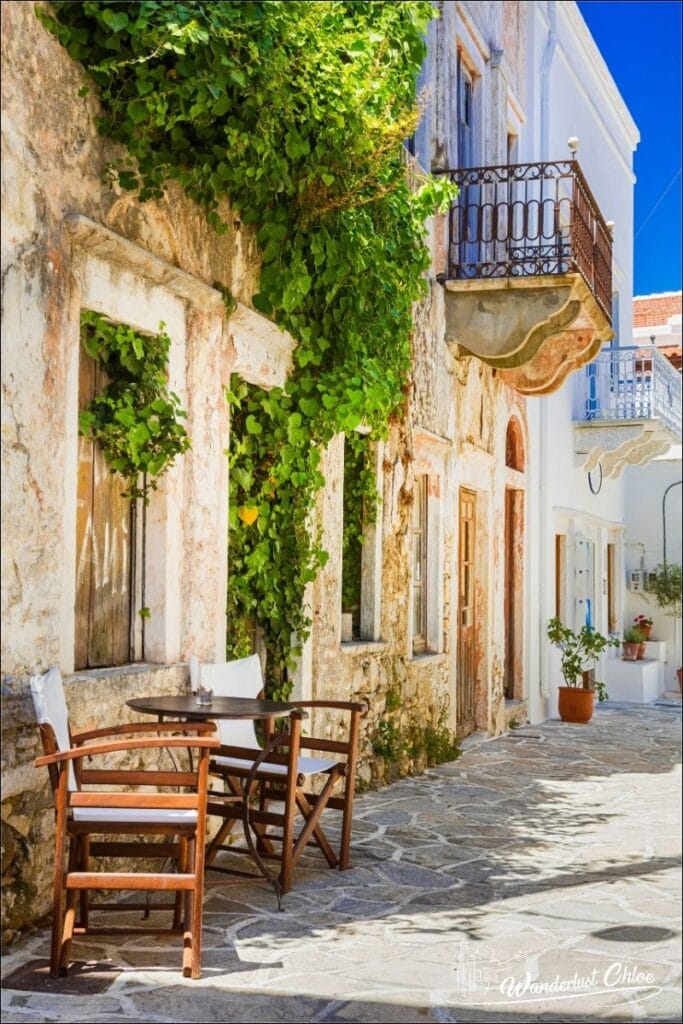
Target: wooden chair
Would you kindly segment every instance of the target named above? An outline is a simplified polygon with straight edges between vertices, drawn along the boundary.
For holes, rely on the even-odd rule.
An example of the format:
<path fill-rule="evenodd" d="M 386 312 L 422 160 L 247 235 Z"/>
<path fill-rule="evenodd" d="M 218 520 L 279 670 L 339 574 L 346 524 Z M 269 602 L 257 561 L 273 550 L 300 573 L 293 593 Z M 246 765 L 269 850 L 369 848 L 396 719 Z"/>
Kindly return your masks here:
<path fill-rule="evenodd" d="M 218 747 L 214 723 L 138 723 L 117 726 L 71 735 L 62 679 L 58 668 L 31 678 L 31 688 L 45 754 L 34 761 L 35 766 L 48 766 L 56 810 L 51 970 L 54 978 L 67 973 L 73 934 L 106 934 L 133 931 L 145 934 L 162 934 L 169 931 L 183 934 L 183 975 L 196 979 L 200 976 L 203 882 L 209 750 Z M 85 758 L 131 751 L 139 752 L 160 749 L 197 751 L 197 770 L 167 771 L 82 766 Z M 89 924 L 90 910 L 127 910 L 173 910 L 171 928 L 92 928 Z M 176 893 L 174 903 L 88 903 L 88 890 L 168 891 Z M 161 858 L 172 865 L 169 870 L 130 872 L 91 869 L 90 857 Z M 184 793 L 136 792 L 130 786 L 183 787 Z M 158 842 L 142 842 L 145 836 L 164 837 Z M 83 788 L 90 785 L 109 787 L 104 791 Z M 77 894 L 81 896 L 78 922 L 76 912 Z M 111 786 L 126 787 L 125 792 L 111 790 Z M 119 836 L 135 837 L 122 842 Z"/>
<path fill-rule="evenodd" d="M 293 870 L 311 839 L 323 853 L 329 866 L 344 870 L 350 866 L 350 845 L 360 716 L 368 709 L 364 703 L 339 701 L 295 701 L 291 704 L 299 711 L 290 717 L 289 732 L 274 738 L 268 728 L 264 729 L 264 744 L 276 747 L 254 773 L 254 761 L 262 752 L 256 737 L 253 721 L 218 721 L 221 749 L 211 757 L 210 772 L 224 781 L 228 805 L 222 804 L 219 794 L 209 791 L 208 815 L 220 815 L 225 819 L 207 850 L 206 865 L 221 870 L 214 860 L 219 850 L 239 853 L 254 852 L 224 842 L 239 818 L 234 801 L 242 796 L 245 782 L 254 775 L 259 785 L 259 805 L 251 809 L 249 817 L 258 839 L 259 856 L 280 861 L 279 881 L 283 894 L 291 890 Z M 254 655 L 244 659 L 212 665 L 201 665 L 195 657 L 190 659 L 191 686 L 196 689 L 200 681 L 218 696 L 257 698 L 263 694 L 263 681 L 259 656 Z M 318 707 L 342 710 L 350 715 L 348 738 L 344 740 L 318 739 L 302 735 L 301 710 Z M 341 838 L 338 851 L 334 850 L 319 821 L 327 808 L 342 811 Z M 303 756 L 301 750 L 312 750 L 335 755 L 331 758 Z M 273 809 L 273 802 L 281 803 L 281 810 Z M 297 835 L 297 818 L 302 825 Z M 317 780 L 318 792 L 312 791 Z"/>

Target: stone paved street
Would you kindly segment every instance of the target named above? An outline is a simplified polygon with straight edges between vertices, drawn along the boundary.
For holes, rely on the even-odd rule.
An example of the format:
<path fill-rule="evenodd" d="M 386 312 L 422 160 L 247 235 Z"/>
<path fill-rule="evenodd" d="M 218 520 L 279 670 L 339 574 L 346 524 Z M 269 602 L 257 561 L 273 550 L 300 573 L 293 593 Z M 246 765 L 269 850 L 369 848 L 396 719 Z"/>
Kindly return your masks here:
<path fill-rule="evenodd" d="M 74 945 L 74 957 L 87 965 L 67 980 L 52 984 L 40 973 L 49 949 L 49 932 L 38 932 L 11 948 L 3 963 L 3 1021 L 281 1022 L 624 1021 L 680 1021 L 680 716 L 676 707 L 609 706 L 599 708 L 589 726 L 570 726 L 556 722 L 522 728 L 496 740 L 469 743 L 459 761 L 359 798 L 355 822 L 354 868 L 345 874 L 328 870 L 311 854 L 280 914 L 266 886 L 226 883 L 225 877 L 210 873 L 205 908 L 203 977 L 198 983 L 181 979 L 178 938 L 122 938 Z"/>

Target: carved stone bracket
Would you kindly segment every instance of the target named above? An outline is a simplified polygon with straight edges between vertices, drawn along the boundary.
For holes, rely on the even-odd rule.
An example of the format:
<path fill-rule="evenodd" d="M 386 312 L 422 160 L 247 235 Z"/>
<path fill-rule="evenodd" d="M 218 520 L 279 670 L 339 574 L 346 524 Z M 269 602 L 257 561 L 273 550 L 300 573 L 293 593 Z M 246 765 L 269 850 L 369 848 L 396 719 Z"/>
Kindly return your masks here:
<path fill-rule="evenodd" d="M 532 277 L 459 280 L 446 282 L 446 341 L 454 357 L 473 356 L 498 369 L 505 384 L 528 396 L 549 394 L 558 389 L 569 374 L 594 358 L 613 333 L 608 320 L 581 274 L 574 274 Z"/>

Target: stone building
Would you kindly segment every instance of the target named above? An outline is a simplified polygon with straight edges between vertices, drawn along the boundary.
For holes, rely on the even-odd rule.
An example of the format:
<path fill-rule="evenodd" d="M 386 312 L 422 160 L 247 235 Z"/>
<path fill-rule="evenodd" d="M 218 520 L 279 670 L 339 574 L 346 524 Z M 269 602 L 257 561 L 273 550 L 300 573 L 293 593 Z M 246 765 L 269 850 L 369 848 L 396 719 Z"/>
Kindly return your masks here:
<path fill-rule="evenodd" d="M 104 166 L 119 154 L 95 129 L 96 99 L 78 97 L 83 72 L 36 18 L 33 3 L 7 3 L 2 8 L 3 112 L 3 240 L 2 429 L 3 917 L 9 933 L 45 913 L 49 905 L 53 815 L 45 778 L 30 765 L 39 748 L 28 681 L 31 674 L 56 664 L 64 674 L 72 723 L 78 731 L 120 719 L 131 696 L 186 689 L 188 655 L 217 659 L 225 658 L 225 595 L 227 575 L 227 470 L 228 418 L 224 392 L 233 371 L 264 388 L 285 382 L 293 342 L 249 305 L 259 270 L 253 237 L 224 209 L 231 230 L 219 240 L 198 208 L 173 189 L 163 201 L 142 203 L 101 183 Z M 170 338 L 169 381 L 185 407 L 192 448 L 170 469 L 139 519 L 135 538 L 99 453 L 77 435 L 85 356 L 80 352 L 80 311 L 89 309 L 143 332 L 156 333 L 162 321 Z M 238 305 L 229 317 L 221 292 L 207 281 L 231 290 Z M 101 629 L 113 619 L 116 610 L 118 635 L 101 637 Z M 131 552 L 138 553 L 137 579 L 131 581 Z M 154 610 L 146 621 L 137 614 L 145 606 Z"/>
<path fill-rule="evenodd" d="M 314 625 L 298 681 L 302 694 L 368 696 L 370 708 L 362 773 L 366 780 L 390 775 L 393 765 L 419 764 L 445 724 L 462 736 L 475 729 L 495 734 L 512 722 L 537 721 L 555 713 L 555 689 L 561 678 L 545 636 L 545 623 L 556 612 L 574 626 L 589 620 L 604 632 L 620 630 L 623 611 L 623 490 L 617 472 L 608 473 L 600 491 L 585 469 L 595 470 L 601 457 L 582 405 L 591 380 L 589 364 L 606 344 L 629 338 L 632 288 L 632 155 L 638 140 L 636 128 L 575 4 L 547 2 L 442 3 L 428 38 L 428 58 L 420 81 L 425 114 L 409 148 L 415 163 L 436 173 L 449 173 L 461 190 L 452 212 L 432 223 L 430 296 L 416 312 L 413 372 L 409 419 L 375 455 L 382 518 L 368 530 L 363 556 L 359 622 L 349 641 L 342 615 L 344 441 L 338 437 L 326 455 L 328 488 L 318 509 L 331 558 L 309 593 Z"/>
<path fill-rule="evenodd" d="M 420 82 L 425 115 L 408 147 L 408 167 L 450 174 L 461 190 L 453 210 L 430 223 L 429 295 L 415 310 L 414 354 L 406 420 L 393 426 L 385 443 L 367 443 L 381 500 L 376 521 L 363 524 L 364 542 L 352 559 L 344 546 L 344 481 L 354 470 L 344 436 L 335 438 L 323 456 L 326 482 L 315 512 L 330 559 L 306 594 L 313 625 L 295 680 L 299 697 L 369 698 L 359 767 L 362 783 L 381 781 L 444 753 L 451 733 L 499 733 L 512 723 L 554 714 L 555 667 L 545 637 L 545 622 L 556 610 L 574 624 L 590 619 L 601 630 L 620 630 L 623 616 L 623 485 L 605 436 L 593 423 L 591 362 L 615 334 L 630 338 L 632 279 L 632 156 L 638 133 L 575 4 L 550 0 L 443 1 L 428 34 L 428 55 Z M 218 240 L 198 209 L 178 192 L 145 204 L 101 185 L 101 171 L 117 152 L 95 132 L 96 100 L 77 98 L 82 71 L 36 19 L 31 2 L 3 4 L 3 163 L 5 324 L 3 334 L 3 862 L 5 928 L 14 933 L 49 908 L 52 817 L 48 792 L 30 765 L 38 744 L 27 682 L 31 672 L 57 663 L 65 674 L 70 711 L 77 727 L 118 717 L 128 697 L 186 687 L 188 656 L 224 658 L 228 425 L 223 389 L 232 371 L 265 388 L 285 379 L 293 342 L 250 306 L 259 265 L 252 235 L 226 210 L 230 231 Z M 144 594 L 130 594 L 127 653 L 119 665 L 78 655 L 78 564 L 84 534 L 79 472 L 98 478 L 98 456 L 79 441 L 79 315 L 84 308 L 150 333 L 163 321 L 171 338 L 170 381 L 187 408 L 192 447 L 152 496 L 145 523 Z M 115 524 L 104 522 L 111 565 L 116 562 Z M 218 287 L 230 289 L 239 305 L 228 315 Z M 154 608 L 143 629 L 135 617 L 142 605 Z"/>

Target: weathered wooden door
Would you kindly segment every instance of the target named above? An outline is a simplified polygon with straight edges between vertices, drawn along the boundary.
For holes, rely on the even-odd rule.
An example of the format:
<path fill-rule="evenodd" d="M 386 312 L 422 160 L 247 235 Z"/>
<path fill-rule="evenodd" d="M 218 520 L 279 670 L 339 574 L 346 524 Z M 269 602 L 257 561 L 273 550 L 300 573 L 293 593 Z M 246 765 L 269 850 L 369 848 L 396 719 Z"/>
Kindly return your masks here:
<path fill-rule="evenodd" d="M 504 693 L 507 700 L 523 699 L 523 589 L 524 527 L 523 494 L 522 490 L 507 488 L 505 494 L 505 585 L 504 602 L 505 636 Z"/>
<path fill-rule="evenodd" d="M 110 473 L 99 446 L 80 436 L 77 492 L 76 545 L 75 664 L 76 669 L 124 664 L 131 661 L 131 619 L 133 612 L 130 593 L 131 560 L 130 501 L 122 496 L 126 483 L 120 475 Z M 80 363 L 79 390 L 79 412 L 101 390 L 105 379 L 97 363 L 82 352 Z"/>
<path fill-rule="evenodd" d="M 459 498 L 459 590 L 456 697 L 457 717 L 456 727 L 458 735 L 466 735 L 475 729 L 476 646 L 475 595 L 474 579 L 476 542 L 476 493 L 461 488 Z"/>

